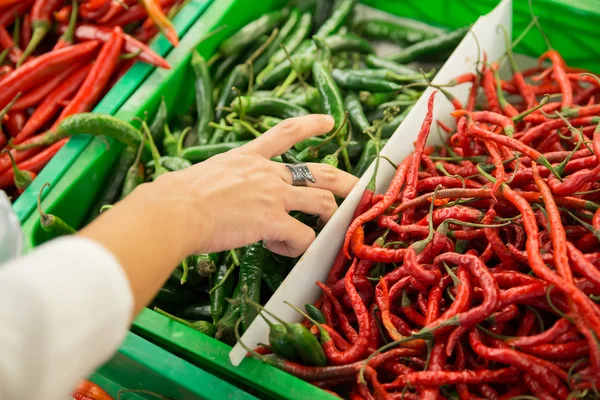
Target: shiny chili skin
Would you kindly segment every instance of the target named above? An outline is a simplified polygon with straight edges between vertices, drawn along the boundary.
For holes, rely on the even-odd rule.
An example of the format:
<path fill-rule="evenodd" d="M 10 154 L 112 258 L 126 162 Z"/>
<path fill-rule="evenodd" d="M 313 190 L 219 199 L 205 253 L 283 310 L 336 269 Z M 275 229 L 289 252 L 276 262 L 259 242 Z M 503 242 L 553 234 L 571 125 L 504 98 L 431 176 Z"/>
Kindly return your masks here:
<path fill-rule="evenodd" d="M 0 108 L 2 108 L 20 92 L 26 92 L 32 88 L 44 83 L 48 79 L 68 67 L 74 62 L 80 63 L 92 59 L 99 44 L 97 41 L 91 41 L 41 55 L 17 69 L 3 79 L 2 84 L 5 89 L 0 94 Z"/>
<path fill-rule="evenodd" d="M 433 105 L 437 91 L 433 91 L 428 99 L 426 116 L 423 121 L 415 144 L 415 148 L 410 164 L 406 179 L 406 185 L 403 193 L 402 200 L 403 202 L 411 200 L 415 198 L 417 194 L 417 187 L 419 167 L 431 126 L 433 119 Z M 412 222 L 413 212 L 412 210 L 407 210 L 402 216 L 402 224 L 407 224 Z"/>
<path fill-rule="evenodd" d="M 74 73 L 55 88 L 36 109 L 30 117 L 21 132 L 15 137 L 14 144 L 28 143 L 24 141 L 33 135 L 47 123 L 52 118 L 58 113 L 61 107 L 61 101 L 70 100 L 80 87 L 82 83 L 85 79 L 92 67 L 90 63 L 77 69 Z"/>
<path fill-rule="evenodd" d="M 55 143 L 47 148 L 36 154 L 30 158 L 18 163 L 18 168 L 22 170 L 37 173 L 43 169 L 43 168 L 68 140 L 64 139 Z M 4 189 L 12 186 L 14 181 L 14 172 L 10 169 L 0 173 L 0 189 Z"/>
<path fill-rule="evenodd" d="M 531 375 L 548 387 L 562 399 L 566 399 L 568 395 L 568 390 L 553 371 L 547 368 L 548 363 L 535 357 L 506 348 L 492 348 L 485 345 L 482 341 L 479 331 L 475 328 L 471 328 L 469 332 L 469 343 L 476 354 L 488 360 L 508 364 L 514 367 L 518 368 Z"/>
<path fill-rule="evenodd" d="M 412 156 L 411 155 L 399 166 L 382 200 L 376 204 L 367 211 L 354 219 L 347 230 L 343 246 L 344 252 L 347 258 L 351 258 L 348 251 L 350 244 L 350 242 L 356 230 L 364 224 L 375 219 L 385 211 L 396 199 L 400 191 L 404 184 Z M 367 258 L 363 257 L 356 255 L 360 258 Z M 364 233 L 362 235 L 364 238 Z"/>
<path fill-rule="evenodd" d="M 117 66 L 124 42 L 123 30 L 119 27 L 115 27 L 111 36 L 102 48 L 92 68 L 77 93 L 69 103 L 63 110 L 53 126 L 54 128 L 65 118 L 73 114 L 90 111 L 103 94 L 111 76 Z"/>
<path fill-rule="evenodd" d="M 356 257 L 369 260 L 376 262 L 390 263 L 399 262 L 404 260 L 406 249 L 395 249 L 371 246 L 364 243 L 364 231 L 361 225 L 355 229 L 351 242 L 352 251 Z"/>
<path fill-rule="evenodd" d="M 573 99 L 573 88 L 565 70 L 565 62 L 557 51 L 550 49 L 538 58 L 539 63 L 548 58 L 552 62 L 553 74 L 554 78 L 558 84 L 562 93 L 561 106 L 563 110 L 568 108 L 572 105 Z"/>
<path fill-rule="evenodd" d="M 467 265 L 473 275 L 478 281 L 484 293 L 484 299 L 482 304 L 467 311 L 457 315 L 458 320 L 460 325 L 453 331 L 448 340 L 447 355 L 451 354 L 455 343 L 470 327 L 484 320 L 492 314 L 496 310 L 500 303 L 500 290 L 494 277 L 482 261 L 476 256 L 467 254 L 449 253 L 445 253 L 438 256 L 434 261 L 434 265 L 440 265 L 444 262 L 460 265 Z"/>

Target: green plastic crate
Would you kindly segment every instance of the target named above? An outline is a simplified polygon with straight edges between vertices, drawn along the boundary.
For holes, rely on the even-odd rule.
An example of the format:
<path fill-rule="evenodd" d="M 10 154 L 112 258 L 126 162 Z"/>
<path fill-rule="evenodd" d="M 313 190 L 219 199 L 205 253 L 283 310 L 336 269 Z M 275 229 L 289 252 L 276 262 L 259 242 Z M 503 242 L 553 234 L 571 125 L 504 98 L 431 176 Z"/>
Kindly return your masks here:
<path fill-rule="evenodd" d="M 240 400 L 257 400 L 255 397 L 177 357 L 149 342 L 133 334 L 129 333 L 118 352 L 103 366 L 91 376 L 90 380 L 97 384 L 117 400 L 119 390 L 144 390 L 156 393 L 170 399 L 187 400 L 221 399 Z M 156 397 L 147 394 L 130 392 L 121 394 L 121 400 L 133 400 L 152 399 Z"/>
<path fill-rule="evenodd" d="M 28 217 L 35 208 L 38 193 L 43 184 L 47 182 L 54 186 L 57 182 L 88 145 L 91 141 L 91 137 L 82 135 L 71 139 L 52 159 L 40 173 L 38 177 L 13 205 L 13 209 L 22 223 Z M 113 114 L 118 110 L 154 70 L 153 66 L 138 62 L 118 81 L 96 106 L 93 111 L 98 113 Z M 172 21 L 180 37 L 185 34 L 213 0 L 190 0 Z M 163 57 L 168 54 L 174 48 L 163 35 L 159 35 L 150 43 L 150 48 Z"/>
<path fill-rule="evenodd" d="M 121 108 L 116 115 L 125 120 L 143 116 L 146 111 L 153 116 L 163 96 L 172 119 L 177 112 L 184 113 L 193 102 L 193 74 L 189 64 L 191 51 L 198 39 L 220 26 L 228 25 L 224 31 L 197 46 L 203 57 L 210 58 L 220 42 L 247 23 L 266 12 L 283 6 L 287 0 L 220 0 L 214 2 L 190 30 L 179 47 L 167 57 L 174 68 L 170 71 L 156 70 Z M 260 393 L 261 398 L 305 399 L 310 398 L 333 398 L 324 392 L 281 371 L 252 359 L 246 361 L 236 368 L 229 363 L 228 354 L 230 347 L 180 324 L 173 324 L 166 318 L 146 308 L 134 322 L 133 331 L 209 371 L 246 389 Z M 595 39 L 594 29 L 600 22 L 600 13 L 589 2 L 558 0 L 536 0 L 534 7 L 554 47 L 562 53 L 569 64 L 588 68 L 594 71 L 600 70 L 596 60 L 600 59 L 600 50 L 592 47 Z M 104 142 L 96 139 L 86 148 L 44 200 L 43 205 L 47 211 L 59 215 L 74 226 L 80 225 L 118 154 L 118 145 L 107 151 Z M 362 0 L 364 4 L 390 13 L 447 28 L 453 28 L 474 22 L 479 16 L 492 10 L 498 4 L 497 0 L 483 0 L 465 3 L 458 0 L 405 1 L 389 0 Z M 32 214 L 24 224 L 26 247 L 36 246 L 48 239 L 40 227 L 38 215 Z M 545 51 L 545 43 L 539 34 L 531 33 L 516 50 L 535 57 Z M 520 33 L 530 21 L 527 0 L 514 0 L 514 32 Z M 588 43 L 590 47 L 574 46 L 572 37 L 577 38 L 577 44 Z M 560 19 L 552 17 L 560 14 Z"/>

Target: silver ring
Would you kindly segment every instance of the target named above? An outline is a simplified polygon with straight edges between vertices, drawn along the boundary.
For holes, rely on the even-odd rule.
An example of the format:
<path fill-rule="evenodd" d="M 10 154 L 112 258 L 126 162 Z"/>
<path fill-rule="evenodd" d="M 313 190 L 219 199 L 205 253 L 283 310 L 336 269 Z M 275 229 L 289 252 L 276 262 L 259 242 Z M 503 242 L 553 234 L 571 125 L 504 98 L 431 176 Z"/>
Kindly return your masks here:
<path fill-rule="evenodd" d="M 291 171 L 293 180 L 292 185 L 295 186 L 306 186 L 308 181 L 315 183 L 316 181 L 305 163 L 300 163 L 298 164 L 286 164 L 286 167 Z"/>

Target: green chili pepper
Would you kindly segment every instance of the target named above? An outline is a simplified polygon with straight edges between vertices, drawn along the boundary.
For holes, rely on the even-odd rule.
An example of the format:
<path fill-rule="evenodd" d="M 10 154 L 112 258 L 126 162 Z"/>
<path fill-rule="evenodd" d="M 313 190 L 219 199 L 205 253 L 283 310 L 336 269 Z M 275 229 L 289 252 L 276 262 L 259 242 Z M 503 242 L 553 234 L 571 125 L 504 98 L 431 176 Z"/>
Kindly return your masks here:
<path fill-rule="evenodd" d="M 417 71 L 404 65 L 386 59 L 380 58 L 375 55 L 370 54 L 365 57 L 365 63 L 371 68 L 376 68 L 385 69 L 394 73 L 401 76 L 414 76 L 419 75 L 419 71 Z"/>
<path fill-rule="evenodd" d="M 215 70 L 213 77 L 213 82 L 220 82 L 233 67 L 235 65 L 236 65 L 241 58 L 241 54 L 233 54 L 233 55 L 226 57 L 218 66 Z"/>
<path fill-rule="evenodd" d="M 352 172 L 355 176 L 360 177 L 364 174 L 373 161 L 377 155 L 378 149 L 377 144 L 375 140 L 369 140 L 366 144 L 361 155 L 359 160 Z M 387 140 L 381 140 L 381 148 L 387 143 Z"/>
<path fill-rule="evenodd" d="M 313 22 L 315 30 L 317 30 L 327 21 L 331 14 L 331 11 L 334 5 L 334 3 L 330 0 L 316 0 L 316 3 L 314 7 L 313 18 Z"/>
<path fill-rule="evenodd" d="M 320 310 L 313 305 L 311 304 L 305 304 L 305 308 L 308 315 L 316 321 L 321 324 L 325 324 L 327 322 L 326 321 L 323 315 Z"/>
<path fill-rule="evenodd" d="M 14 159 L 12 153 L 8 149 L 4 149 L 1 153 L 7 154 L 10 159 L 13 173 L 13 178 L 15 186 L 20 194 L 32 183 L 36 176 L 33 172 L 22 170 L 18 167 Z"/>
<path fill-rule="evenodd" d="M 308 112 L 304 109 L 287 101 L 277 98 L 264 98 L 249 96 L 242 96 L 231 103 L 231 107 L 235 113 L 243 112 L 248 115 L 268 115 L 284 119 L 301 116 L 308 115 Z"/>
<path fill-rule="evenodd" d="M 303 13 L 293 30 L 285 39 L 282 44 L 282 47 L 279 48 L 270 56 L 267 67 L 257 76 L 257 81 L 262 81 L 262 77 L 280 63 L 286 59 L 286 54 L 284 48 L 291 54 L 307 36 L 310 31 L 312 22 L 310 13 Z"/>
<path fill-rule="evenodd" d="M 445 33 L 433 38 L 425 40 L 403 49 L 398 53 L 388 58 L 392 61 L 399 63 L 407 63 L 418 59 L 429 54 L 443 52 L 441 51 L 452 49 L 457 46 L 469 30 L 469 27 L 463 27 L 450 32 Z"/>
<path fill-rule="evenodd" d="M 226 298 L 231 297 L 234 287 L 234 279 L 230 276 L 225 276 L 230 268 L 226 256 L 225 259 L 220 263 L 215 275 L 215 286 L 218 286 L 215 291 L 211 290 L 210 295 L 211 309 L 210 313 L 215 324 L 219 321 L 225 312 Z"/>
<path fill-rule="evenodd" d="M 185 284 L 189 286 L 194 286 L 194 291 L 196 291 L 200 285 L 204 282 L 204 278 L 199 275 L 193 269 L 189 268 L 189 264 L 193 261 L 193 257 L 189 257 L 185 259 L 188 264 L 188 268 L 184 271 L 183 268 L 179 268 L 174 269 L 169 279 L 169 280 L 177 283 L 181 285 Z M 184 263 L 182 262 L 181 267 Z"/>
<path fill-rule="evenodd" d="M 181 318 L 188 320 L 207 320 L 211 318 L 211 306 L 210 302 L 204 302 L 193 304 L 188 306 L 184 308 L 178 313 Z"/>
<path fill-rule="evenodd" d="M 274 258 L 272 254 L 268 254 L 265 258 L 262 268 L 261 273 L 262 279 L 266 284 L 272 292 L 275 292 L 281 284 L 285 278 L 284 267 Z"/>
<path fill-rule="evenodd" d="M 209 141 L 209 145 L 217 144 L 221 143 L 224 139 L 225 136 L 227 132 L 226 130 L 219 128 L 217 129 L 215 129 L 215 130 Z M 224 125 L 225 123 L 225 119 L 221 119 L 220 121 L 220 125 Z"/>
<path fill-rule="evenodd" d="M 339 164 L 339 160 L 337 155 L 335 154 L 330 154 L 328 155 L 327 155 L 320 160 L 320 163 L 331 165 L 332 167 L 337 168 Z"/>
<path fill-rule="evenodd" d="M 185 305 L 190 304 L 196 300 L 196 296 L 191 291 L 187 290 L 181 286 L 179 282 L 175 283 L 168 281 L 159 291 L 155 299 L 156 300 L 162 303 L 176 305 Z"/>
<path fill-rule="evenodd" d="M 220 51 L 227 56 L 240 52 L 243 48 L 257 40 L 262 35 L 272 30 L 282 19 L 286 18 L 289 13 L 289 10 L 283 9 L 266 14 L 248 24 L 228 39 L 223 42 L 220 47 Z"/>
<path fill-rule="evenodd" d="M 331 16 L 317 31 L 314 36 L 320 37 L 324 38 L 333 34 L 336 33 L 345 22 L 347 18 L 350 14 L 357 0 L 342 0 L 339 4 L 334 10 L 333 14 Z"/>
<path fill-rule="evenodd" d="M 265 52 L 264 55 L 269 63 L 274 54 L 282 50 L 280 46 L 293 34 L 293 30 L 297 25 L 298 21 L 300 17 L 300 11 L 295 7 L 290 13 L 288 19 L 282 26 L 277 36 L 272 43 L 268 51 Z M 289 48 L 288 51 L 292 51 Z M 285 53 L 284 56 L 285 59 Z"/>
<path fill-rule="evenodd" d="M 263 317 L 269 326 L 269 343 L 274 353 L 283 357 L 289 360 L 298 360 L 300 357 L 296 349 L 296 347 L 286 328 L 282 325 L 274 324 L 268 319 Z"/>
<path fill-rule="evenodd" d="M 236 132 L 228 132 L 223 141 L 224 144 L 231 144 L 237 141 L 237 137 L 235 133 Z M 236 146 L 239 147 L 239 146 L 240 145 Z M 220 154 L 219 152 L 218 154 Z"/>
<path fill-rule="evenodd" d="M 163 148 L 165 152 L 168 156 L 173 156 L 171 157 L 177 156 L 178 152 L 178 141 L 176 137 L 172 133 L 168 125 L 166 123 L 164 126 Z"/>
<path fill-rule="evenodd" d="M 321 103 L 320 92 L 315 88 L 310 86 L 305 89 L 304 93 L 301 93 L 287 100 L 292 104 L 309 109 L 315 111 L 319 110 Z"/>
<path fill-rule="evenodd" d="M 50 214 L 46 214 L 43 210 L 41 206 L 41 196 L 43 191 L 46 187 L 50 187 L 50 183 L 45 183 L 40 190 L 38 194 L 37 203 L 37 207 L 40 218 L 40 224 L 43 230 L 48 233 L 55 237 L 72 234 L 76 233 L 75 229 L 73 228 L 60 218 L 54 215 Z"/>
<path fill-rule="evenodd" d="M 217 322 L 217 332 L 215 336 L 218 339 L 230 344 L 233 340 L 234 328 L 236 321 L 240 318 L 241 312 L 241 304 L 239 303 L 242 299 L 241 294 L 241 287 L 238 283 L 236 286 L 232 296 L 232 301 L 228 306 L 222 318 Z"/>
<path fill-rule="evenodd" d="M 250 305 L 258 311 L 259 310 L 263 311 L 276 320 L 284 327 L 288 342 L 292 344 L 303 363 L 312 366 L 324 366 L 327 362 L 324 352 L 319 342 L 305 326 L 300 323 L 287 323 L 255 302 L 247 298 L 242 304 Z"/>
<path fill-rule="evenodd" d="M 266 130 L 270 129 L 276 126 L 284 120 L 281 119 L 276 117 L 268 116 L 263 116 L 259 118 L 259 124 Z"/>
<path fill-rule="evenodd" d="M 241 141 L 239 142 L 229 142 L 211 145 L 196 146 L 187 148 L 183 150 L 182 154 L 182 158 L 186 159 L 195 164 L 206 160 L 214 156 L 242 146 L 250 141 Z"/>
<path fill-rule="evenodd" d="M 123 187 L 121 191 L 120 199 L 124 198 L 132 192 L 135 188 L 143 183 L 145 179 L 145 173 L 143 165 L 140 163 L 141 157 L 144 147 L 144 140 L 142 139 L 138 150 L 135 158 L 128 170 L 124 180 Z"/>
<path fill-rule="evenodd" d="M 206 321 L 202 321 L 190 322 L 181 318 L 175 316 L 164 311 L 157 307 L 154 307 L 154 311 L 155 311 L 164 316 L 170 319 L 180 323 L 190 328 L 205 334 L 211 337 L 215 336 L 217 329 L 214 325 Z"/>
<path fill-rule="evenodd" d="M 303 73 L 309 71 L 312 67 L 313 62 L 316 60 L 316 45 L 309 40 L 307 47 L 302 51 L 296 50 L 296 53 L 291 56 L 291 61 L 286 59 L 266 74 L 258 83 L 260 87 L 272 87 L 279 83 L 287 77 L 292 70 L 292 62 L 297 73 Z M 366 40 L 356 35 L 351 34 L 337 34 L 324 38 L 325 45 L 333 52 L 339 52 L 347 50 L 363 53 L 372 53 L 373 49 L 370 43 Z"/>
<path fill-rule="evenodd" d="M 374 92 L 394 92 L 400 90 L 402 86 L 384 79 L 373 76 L 369 76 L 364 73 L 354 73 L 354 71 L 349 70 L 333 69 L 331 75 L 339 87 L 352 90 L 364 90 Z"/>
<path fill-rule="evenodd" d="M 180 157 L 162 156 L 159 160 L 160 165 L 169 171 L 177 171 L 185 169 L 191 167 L 192 163 L 188 160 L 184 158 Z M 153 159 L 146 164 L 146 168 L 150 169 L 155 167 L 155 163 Z"/>
<path fill-rule="evenodd" d="M 391 41 L 402 45 L 415 43 L 438 36 L 438 32 L 432 28 L 428 29 L 424 27 L 420 28 L 398 21 L 393 22 L 385 20 L 376 19 L 362 20 L 356 27 L 357 32 L 366 37 L 373 39 Z"/>
<path fill-rule="evenodd" d="M 345 112 L 344 103 L 341 96 L 340 90 L 322 62 L 316 61 L 313 65 L 313 79 L 316 87 L 320 95 L 322 103 L 321 105 L 324 112 L 332 116 L 336 122 L 333 130 L 337 130 L 344 118 Z M 347 128 L 343 128 L 338 137 L 343 142 L 347 134 Z"/>
<path fill-rule="evenodd" d="M 152 177 L 153 180 L 157 179 L 160 176 L 165 174 L 170 171 L 164 167 L 160 162 L 160 155 L 153 140 L 148 127 L 145 121 L 142 121 L 142 130 L 148 140 L 154 162 L 155 163 L 154 170 Z"/>
<path fill-rule="evenodd" d="M 348 111 L 351 124 L 359 131 L 362 133 L 366 131 L 370 126 L 366 116 L 359 98 L 355 93 L 350 93 L 346 95 L 344 100 L 345 106 Z"/>
<path fill-rule="evenodd" d="M 121 151 L 108 176 L 104 181 L 101 191 L 93 205 L 92 205 L 86 218 L 87 223 L 93 221 L 100 213 L 101 208 L 105 205 L 111 205 L 118 200 L 121 193 L 125 178 L 136 156 L 137 150 L 131 147 L 127 147 Z"/>
<path fill-rule="evenodd" d="M 241 261 L 239 276 L 239 285 L 243 288 L 247 288 L 247 296 L 253 301 L 260 302 L 261 277 L 261 272 L 265 258 L 268 254 L 268 250 L 263 245 L 261 241 L 248 246 Z M 244 330 L 248 328 L 257 315 L 256 310 L 252 310 L 242 302 L 241 307 L 241 314 L 243 319 L 242 324 Z"/>
<path fill-rule="evenodd" d="M 196 144 L 207 144 L 211 131 L 209 124 L 214 118 L 214 109 L 212 101 L 212 97 L 213 85 L 206 62 L 202 56 L 195 49 L 192 53 L 192 59 L 191 64 L 196 78 L 195 81 L 196 104 L 198 121 L 197 126 L 197 135 L 188 135 L 185 142 L 187 148 Z"/>
<path fill-rule="evenodd" d="M 164 133 L 164 126 L 167 120 L 168 114 L 168 110 L 164 98 L 161 98 L 160 104 L 158 109 L 152 122 L 150 126 L 150 131 L 155 142 L 162 142 Z"/>
<path fill-rule="evenodd" d="M 302 161 L 297 158 L 297 153 L 293 152 L 295 151 L 291 149 L 281 155 L 283 162 L 293 164 L 302 163 Z"/>
<path fill-rule="evenodd" d="M 224 85 L 217 103 L 216 114 L 216 119 L 219 120 L 223 117 L 225 112 L 223 108 L 228 106 L 231 102 L 235 95 L 231 88 L 243 89 L 246 85 L 248 81 L 247 67 L 242 64 L 236 66 L 228 77 Z"/>
<path fill-rule="evenodd" d="M 392 92 L 373 93 L 365 91 L 361 91 L 359 94 L 359 99 L 361 103 L 368 107 L 376 107 L 386 102 L 388 102 L 396 98 L 396 94 Z"/>

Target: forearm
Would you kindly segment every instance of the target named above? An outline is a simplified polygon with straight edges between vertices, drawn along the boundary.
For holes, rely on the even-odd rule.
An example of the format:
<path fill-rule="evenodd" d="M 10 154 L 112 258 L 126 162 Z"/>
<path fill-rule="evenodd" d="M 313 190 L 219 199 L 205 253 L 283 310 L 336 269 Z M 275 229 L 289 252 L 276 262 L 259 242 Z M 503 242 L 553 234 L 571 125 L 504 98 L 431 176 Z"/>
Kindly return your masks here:
<path fill-rule="evenodd" d="M 177 265 L 186 257 L 186 245 L 181 239 L 187 228 L 184 218 L 179 216 L 185 214 L 184 204 L 175 204 L 171 201 L 165 202 L 160 194 L 163 187 L 157 182 L 139 187 L 132 194 L 109 211 L 104 213 L 91 224 L 82 230 L 79 235 L 89 238 L 99 243 L 112 253 L 119 261 L 128 278 L 134 298 L 134 306 L 132 318 L 149 303 Z"/>

